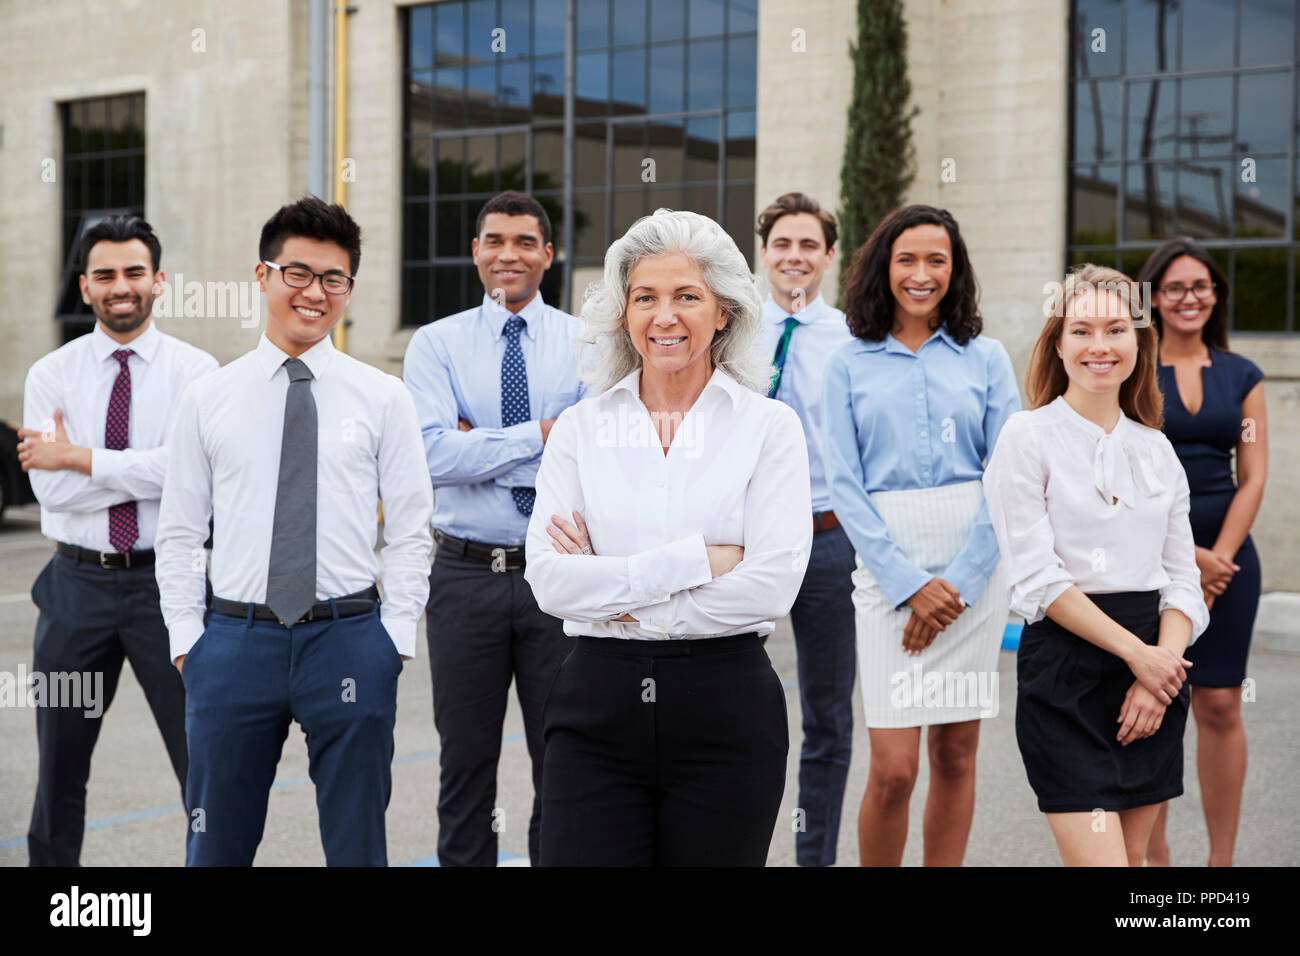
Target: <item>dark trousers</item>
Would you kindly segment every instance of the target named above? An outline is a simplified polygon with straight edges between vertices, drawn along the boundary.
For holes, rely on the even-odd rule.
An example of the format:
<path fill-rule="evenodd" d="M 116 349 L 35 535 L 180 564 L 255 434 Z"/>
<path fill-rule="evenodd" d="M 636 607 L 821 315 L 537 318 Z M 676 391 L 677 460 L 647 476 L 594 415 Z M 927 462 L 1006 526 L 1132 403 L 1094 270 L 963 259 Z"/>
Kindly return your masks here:
<path fill-rule="evenodd" d="M 160 730 L 183 794 L 187 763 L 184 723 L 185 696 L 182 682 L 170 660 L 168 634 L 161 613 L 153 566 L 112 571 L 56 553 L 33 584 L 32 599 L 40 611 L 34 639 L 33 674 L 77 676 L 83 689 L 82 706 L 66 706 L 67 700 L 46 700 L 63 706 L 39 706 L 35 712 L 39 752 L 38 782 L 28 836 L 30 865 L 78 866 L 84 831 L 86 788 L 92 755 L 104 716 L 115 694 L 124 658 L 129 660 Z M 85 706 L 85 688 L 100 698 L 93 708 Z"/>
<path fill-rule="evenodd" d="M 791 613 L 796 648 L 799 687 L 803 718 L 803 739 L 799 775 L 799 808 L 803 811 L 795 823 L 796 862 L 803 866 L 828 866 L 834 863 L 843 801 L 851 759 L 853 722 L 852 697 L 856 672 L 856 643 L 852 574 L 856 567 L 853 546 L 841 527 L 815 532 L 806 575 Z"/>
<path fill-rule="evenodd" d="M 439 552 L 432 566 L 426 618 L 435 724 L 441 737 L 438 853 L 440 866 L 495 866 L 498 854 L 498 831 L 511 823 L 495 814 L 498 764 L 508 692 L 514 676 L 532 768 L 534 798 L 527 836 L 531 863 L 538 866 L 542 810 L 540 798 L 544 749 L 541 720 L 545 695 L 570 645 L 560 620 L 540 611 L 522 570 L 493 571 L 489 564 Z"/>
<path fill-rule="evenodd" d="M 562 665 L 545 706 L 546 759 L 543 786 L 542 864 L 548 866 L 764 866 L 784 790 L 789 735 L 784 691 L 758 636 L 751 635 L 670 641 L 580 637 Z"/>
<path fill-rule="evenodd" d="M 390 797 L 397 682 L 403 662 L 381 622 L 377 605 L 373 612 L 352 617 L 308 622 L 287 628 L 276 622 L 237 618 L 214 613 L 183 664 L 190 763 L 187 787 L 187 865 L 250 866 L 262 837 L 269 794 L 290 723 L 296 719 L 306 734 L 310 776 L 315 786 L 322 843 L 328 865 L 387 865 L 384 814 Z"/>

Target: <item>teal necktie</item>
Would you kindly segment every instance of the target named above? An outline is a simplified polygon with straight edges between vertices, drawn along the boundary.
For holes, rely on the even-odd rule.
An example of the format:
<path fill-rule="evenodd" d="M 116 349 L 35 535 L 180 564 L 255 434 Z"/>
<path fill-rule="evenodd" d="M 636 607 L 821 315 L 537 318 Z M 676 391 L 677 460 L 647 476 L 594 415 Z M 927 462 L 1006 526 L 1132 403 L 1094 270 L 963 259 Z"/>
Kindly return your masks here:
<path fill-rule="evenodd" d="M 775 398 L 779 388 L 783 369 L 787 355 L 793 330 L 800 323 L 791 315 L 785 321 L 784 330 L 778 343 L 772 362 L 775 369 L 768 395 L 769 398 Z"/>

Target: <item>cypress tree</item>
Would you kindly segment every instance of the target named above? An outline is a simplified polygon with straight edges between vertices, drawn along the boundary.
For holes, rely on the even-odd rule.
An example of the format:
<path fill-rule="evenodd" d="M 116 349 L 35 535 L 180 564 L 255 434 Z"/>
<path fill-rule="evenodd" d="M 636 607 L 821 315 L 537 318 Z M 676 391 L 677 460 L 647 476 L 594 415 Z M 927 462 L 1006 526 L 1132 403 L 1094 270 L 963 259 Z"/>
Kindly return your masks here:
<path fill-rule="evenodd" d="M 846 268 L 857 250 L 883 216 L 902 204 L 904 194 L 916 174 L 910 122 L 919 110 L 908 107 L 911 89 L 906 66 L 906 33 L 901 0 L 858 0 L 858 39 L 849 45 L 855 78 L 848 116 L 848 127 L 841 172 L 840 249 L 842 268 Z"/>

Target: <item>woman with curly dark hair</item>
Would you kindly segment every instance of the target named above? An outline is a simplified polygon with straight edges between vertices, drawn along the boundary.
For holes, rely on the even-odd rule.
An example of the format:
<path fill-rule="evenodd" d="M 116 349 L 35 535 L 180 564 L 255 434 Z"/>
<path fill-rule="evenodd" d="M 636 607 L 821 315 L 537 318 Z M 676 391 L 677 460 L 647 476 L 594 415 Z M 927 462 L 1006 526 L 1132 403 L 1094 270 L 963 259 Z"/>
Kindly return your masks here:
<path fill-rule="evenodd" d="M 908 829 L 908 805 L 918 770 L 921 728 L 927 725 L 931 772 L 924 826 L 925 865 L 961 865 L 974 809 L 975 757 L 981 718 L 997 714 L 997 656 L 1008 613 L 1008 598 L 981 484 L 984 463 L 1005 420 L 1021 406 L 1010 358 L 1001 343 L 982 335 L 977 284 L 956 222 L 946 210 L 913 204 L 886 216 L 857 255 L 845 288 L 844 307 L 854 340 L 833 353 L 826 366 L 823 400 L 827 475 L 833 506 L 857 553 L 854 589 L 859 669 L 870 743 L 869 776 L 859 815 L 859 843 L 862 865 L 899 865 Z"/>

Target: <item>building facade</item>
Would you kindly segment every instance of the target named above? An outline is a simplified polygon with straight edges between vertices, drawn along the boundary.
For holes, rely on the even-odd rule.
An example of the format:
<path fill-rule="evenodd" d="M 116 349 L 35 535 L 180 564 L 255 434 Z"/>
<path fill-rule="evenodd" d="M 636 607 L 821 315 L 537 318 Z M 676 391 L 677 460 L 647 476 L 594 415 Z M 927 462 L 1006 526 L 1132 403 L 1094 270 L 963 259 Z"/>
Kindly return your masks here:
<path fill-rule="evenodd" d="M 528 188 L 546 204 L 556 225 L 557 260 L 544 287 L 549 301 L 576 307 L 610 240 L 655 207 L 690 208 L 719 219 L 757 266 L 754 216 L 773 196 L 797 188 L 837 209 L 857 14 L 854 0 L 574 0 L 573 78 L 566 77 L 566 0 L 354 0 L 347 24 L 346 149 L 329 163 L 345 172 L 348 208 L 363 228 L 363 258 L 349 313 L 347 351 L 395 373 L 414 326 L 468 306 L 482 294 L 468 252 L 478 205 L 499 188 Z M 1300 500 L 1286 462 L 1300 459 L 1300 304 L 1297 300 L 1297 65 L 1300 61 L 1300 18 L 1289 0 L 905 0 L 916 175 L 907 199 L 946 206 L 961 224 L 980 282 L 987 333 L 1006 343 L 1020 376 L 1043 319 L 1044 288 L 1074 262 L 1099 261 L 1134 273 L 1160 240 L 1180 233 L 1198 236 L 1223 263 L 1232 285 L 1231 345 L 1263 367 L 1270 412 L 1271 477 L 1255 532 L 1267 590 L 1300 591 Z M 160 326 L 227 361 L 256 344 L 261 304 L 249 293 L 260 226 L 276 207 L 309 191 L 312 0 L 162 3 L 151 0 L 51 0 L 42 4 L 0 3 L 0 52 L 10 68 L 0 95 L 0 281 L 9 292 L 0 305 L 0 416 L 18 419 L 26 370 L 37 357 L 88 327 L 69 255 L 78 233 L 106 211 L 128 209 L 146 214 L 162 239 L 170 292 Z M 841 250 L 826 291 L 834 299 L 837 271 L 853 250 Z M 572 180 L 565 182 L 565 147 L 572 149 Z M 566 96 L 573 112 L 573 135 L 565 133 Z"/>

